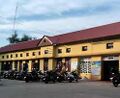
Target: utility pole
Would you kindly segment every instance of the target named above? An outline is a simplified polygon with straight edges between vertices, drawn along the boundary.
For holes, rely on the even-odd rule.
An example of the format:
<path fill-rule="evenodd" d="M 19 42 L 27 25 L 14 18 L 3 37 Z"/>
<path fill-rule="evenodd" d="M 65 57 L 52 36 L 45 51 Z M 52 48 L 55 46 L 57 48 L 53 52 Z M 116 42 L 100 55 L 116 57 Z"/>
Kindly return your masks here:
<path fill-rule="evenodd" d="M 18 6 L 18 2 L 16 3 L 15 14 L 13 20 L 13 32 L 16 33 L 17 32 L 16 27 L 16 22 L 17 18 L 16 20 L 18 8 L 19 4 Z"/>

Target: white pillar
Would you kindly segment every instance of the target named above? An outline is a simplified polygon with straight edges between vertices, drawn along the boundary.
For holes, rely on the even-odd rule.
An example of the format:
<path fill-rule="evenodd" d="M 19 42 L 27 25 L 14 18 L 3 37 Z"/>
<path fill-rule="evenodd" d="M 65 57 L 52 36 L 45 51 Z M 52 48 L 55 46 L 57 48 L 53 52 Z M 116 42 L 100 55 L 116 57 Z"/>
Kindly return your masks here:
<path fill-rule="evenodd" d="M 12 70 L 15 70 L 15 61 L 13 61 L 12 64 Z"/>
<path fill-rule="evenodd" d="M 32 61 L 30 60 L 28 64 L 28 72 L 31 72 L 32 71 L 31 66 L 32 68 Z"/>
<path fill-rule="evenodd" d="M 23 66 L 24 68 L 25 61 L 22 61 L 22 72 L 23 70 Z"/>
<path fill-rule="evenodd" d="M 40 59 L 39 64 L 40 62 L 39 66 L 40 64 L 40 69 L 43 73 L 44 69 L 44 60 L 42 59 Z"/>
<path fill-rule="evenodd" d="M 119 72 L 120 70 L 120 55 L 119 57 Z"/>

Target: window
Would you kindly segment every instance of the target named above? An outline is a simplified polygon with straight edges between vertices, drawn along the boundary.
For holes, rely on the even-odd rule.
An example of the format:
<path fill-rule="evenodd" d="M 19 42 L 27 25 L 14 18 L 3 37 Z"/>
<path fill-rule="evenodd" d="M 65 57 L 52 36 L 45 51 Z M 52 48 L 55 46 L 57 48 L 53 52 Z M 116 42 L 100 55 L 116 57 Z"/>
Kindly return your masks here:
<path fill-rule="evenodd" d="M 39 50 L 38 55 L 41 55 L 41 52 Z"/>
<path fill-rule="evenodd" d="M 4 59 L 4 56 L 2 56 L 2 59 Z"/>
<path fill-rule="evenodd" d="M 26 53 L 26 56 L 29 56 L 29 53 Z"/>
<path fill-rule="evenodd" d="M 113 48 L 113 43 L 107 43 L 106 45 L 106 49 L 110 49 Z"/>
<path fill-rule="evenodd" d="M 23 57 L 23 54 L 20 54 L 20 57 Z"/>
<path fill-rule="evenodd" d="M 58 53 L 62 53 L 62 49 L 58 49 Z"/>
<path fill-rule="evenodd" d="M 35 52 L 33 52 L 32 55 L 35 56 Z"/>
<path fill-rule="evenodd" d="M 16 57 L 18 57 L 18 54 L 16 54 Z"/>
<path fill-rule="evenodd" d="M 70 53 L 71 52 L 71 48 L 67 48 L 66 51 L 66 53 Z"/>
<path fill-rule="evenodd" d="M 82 46 L 82 51 L 87 51 L 87 46 Z"/>
<path fill-rule="evenodd" d="M 10 57 L 13 58 L 13 57 L 12 53 Z"/>
<path fill-rule="evenodd" d="M 9 58 L 9 55 L 7 55 L 7 58 Z"/>
<path fill-rule="evenodd" d="M 44 54 L 48 54 L 48 52 L 50 51 L 46 50 L 45 49 Z"/>
<path fill-rule="evenodd" d="M 85 58 L 84 60 L 83 58 L 80 62 L 80 72 L 83 73 L 91 73 L 91 67 L 92 63 L 90 59 L 91 58 Z"/>

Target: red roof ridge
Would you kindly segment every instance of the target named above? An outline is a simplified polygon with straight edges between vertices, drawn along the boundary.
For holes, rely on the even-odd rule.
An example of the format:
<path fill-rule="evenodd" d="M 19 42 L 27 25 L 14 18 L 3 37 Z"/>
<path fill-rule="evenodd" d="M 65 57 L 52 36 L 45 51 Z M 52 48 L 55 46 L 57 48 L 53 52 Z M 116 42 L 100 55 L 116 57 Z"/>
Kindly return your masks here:
<path fill-rule="evenodd" d="M 110 23 L 101 25 L 88 28 L 84 29 L 78 30 L 72 32 L 68 32 L 63 34 L 59 34 L 54 36 L 48 36 L 51 37 L 55 37 L 67 35 L 73 33 L 78 33 L 76 32 L 83 33 L 82 31 L 85 31 L 94 29 L 104 27 L 111 25 L 120 23 L 120 22 L 112 22 L 114 23 Z"/>
<path fill-rule="evenodd" d="M 11 43 L 5 46 L 10 46 L 20 44 L 31 42 L 36 41 L 41 39 L 32 39 L 34 40 L 23 41 L 15 43 Z M 4 46 L 3 45 L 3 47 L 4 47 Z M 2 48 L 2 47 L 1 46 L 1 48 Z"/>

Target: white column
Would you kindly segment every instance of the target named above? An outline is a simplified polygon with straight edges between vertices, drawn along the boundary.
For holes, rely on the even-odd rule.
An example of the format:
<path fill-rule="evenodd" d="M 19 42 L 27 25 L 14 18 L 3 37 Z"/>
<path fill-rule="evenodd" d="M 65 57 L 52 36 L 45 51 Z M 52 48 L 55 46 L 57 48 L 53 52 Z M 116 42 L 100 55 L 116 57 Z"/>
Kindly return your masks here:
<path fill-rule="evenodd" d="M 15 70 L 15 61 L 13 61 L 12 64 L 12 70 Z"/>
<path fill-rule="evenodd" d="M 42 59 L 40 59 L 39 64 L 40 62 L 39 66 L 40 64 L 40 69 L 43 73 L 44 69 L 44 60 Z"/>
<path fill-rule="evenodd" d="M 22 61 L 22 72 L 23 70 L 23 66 L 24 68 L 25 61 Z"/>
<path fill-rule="evenodd" d="M 20 71 L 19 66 L 20 68 L 20 61 L 18 61 L 17 64 L 17 71 Z"/>
<path fill-rule="evenodd" d="M 30 60 L 28 64 L 28 72 L 31 72 L 32 71 L 31 66 L 32 68 L 32 61 Z"/>
<path fill-rule="evenodd" d="M 119 57 L 119 72 L 120 70 L 120 55 Z"/>

